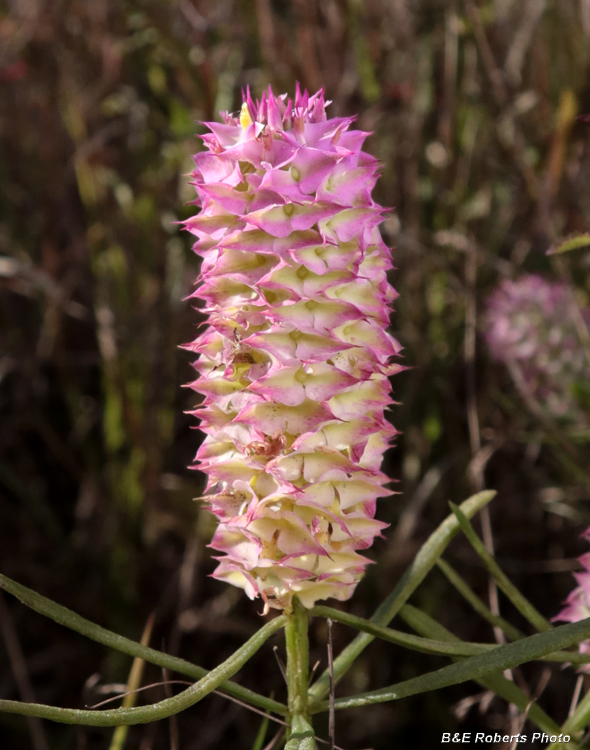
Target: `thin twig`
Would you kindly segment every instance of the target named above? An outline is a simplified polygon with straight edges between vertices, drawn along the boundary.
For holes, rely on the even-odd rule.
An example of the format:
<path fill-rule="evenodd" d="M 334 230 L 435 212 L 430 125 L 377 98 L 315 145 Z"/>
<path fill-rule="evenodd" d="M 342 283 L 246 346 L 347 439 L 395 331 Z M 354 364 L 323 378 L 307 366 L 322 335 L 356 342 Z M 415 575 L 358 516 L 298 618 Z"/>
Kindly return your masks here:
<path fill-rule="evenodd" d="M 458 29 L 459 23 L 455 7 L 449 7 L 445 15 L 444 68 L 442 102 L 441 102 L 438 131 L 440 140 L 448 153 L 452 149 L 453 129 L 453 119 L 456 112 L 456 97 L 458 54 Z"/>
<path fill-rule="evenodd" d="M 21 699 L 28 703 L 36 703 L 36 698 L 30 681 L 26 662 L 20 644 L 16 627 L 4 599 L 2 592 L 0 590 L 0 632 L 5 642 L 11 668 Z M 33 750 L 49 750 L 49 746 L 41 719 L 34 717 L 27 717 Z"/>
<path fill-rule="evenodd" d="M 320 660 L 317 660 L 310 672 L 308 683 L 308 686 L 311 685 L 314 676 L 320 664 Z"/>
<path fill-rule="evenodd" d="M 178 653 L 183 632 L 180 626 L 182 615 L 187 610 L 194 595 L 196 577 L 200 556 L 200 548 L 198 540 L 196 539 L 188 543 L 185 549 L 183 560 L 179 570 L 178 591 L 178 596 L 174 624 L 170 635 L 168 652 L 174 656 Z"/>
<path fill-rule="evenodd" d="M 274 750 L 277 748 L 284 737 L 286 732 L 286 725 L 285 727 L 281 727 L 275 735 L 265 747 L 263 750 Z"/>
<path fill-rule="evenodd" d="M 199 33 L 203 33 L 207 31 L 209 27 L 209 21 L 202 15 L 198 12 L 194 5 L 187 0 L 182 0 L 179 4 L 179 8 L 186 20 L 193 29 L 195 31 Z"/>
<path fill-rule="evenodd" d="M 470 0 L 465 0 L 466 9 L 472 24 L 473 30 L 492 88 L 497 103 L 502 107 L 506 107 L 508 103 L 508 96 L 504 85 L 502 73 L 496 64 L 492 50 L 487 39 L 477 6 Z"/>
<path fill-rule="evenodd" d="M 128 691 L 119 695 L 114 696 L 99 703 L 85 707 L 95 709 L 122 698 L 126 695 L 133 693 L 138 693 L 153 688 L 163 686 L 167 686 L 175 684 L 187 686 L 193 685 L 193 682 L 181 680 L 167 680 L 159 682 L 153 683 L 139 688 L 133 691 Z M 284 726 L 289 726 L 286 722 L 273 716 L 262 710 L 254 707 L 232 696 L 230 696 L 218 690 L 214 690 L 213 693 L 229 700 L 255 713 L 268 718 L 273 721 Z"/>
<path fill-rule="evenodd" d="M 577 705 L 581 692 L 584 680 L 584 675 L 579 675 L 572 698 L 570 708 L 568 714 L 568 719 L 573 715 Z"/>
<path fill-rule="evenodd" d="M 467 411 L 470 445 L 472 457 L 477 456 L 481 450 L 481 439 L 479 421 L 477 409 L 477 397 L 475 376 L 476 338 L 476 316 L 477 250 L 471 243 L 465 255 L 465 276 L 466 292 L 464 354 L 466 373 Z M 479 492 L 483 490 L 484 484 L 483 472 L 480 471 L 471 476 L 475 491 Z"/>
<path fill-rule="evenodd" d="M 491 691 L 485 691 L 480 693 L 469 696 L 457 702 L 452 709 L 454 715 L 459 721 L 463 721 L 472 707 L 480 704 L 480 714 L 485 713 L 483 706 L 483 701 L 489 696 L 490 692 L 493 698 L 496 695 Z"/>
<path fill-rule="evenodd" d="M 520 86 L 522 79 L 522 69 L 526 54 L 530 46 L 535 28 L 545 10 L 546 4 L 546 0 L 531 0 L 525 4 L 522 20 L 514 35 L 509 49 L 507 53 L 504 67 L 508 81 L 515 87 Z"/>
<path fill-rule="evenodd" d="M 285 682 L 287 685 L 287 676 L 285 667 L 278 653 L 278 647 L 275 645 L 273 648 L 273 652 L 276 660 Z"/>
<path fill-rule="evenodd" d="M 132 663 L 125 689 L 126 693 L 123 697 L 121 709 L 134 708 L 136 696 L 134 692 L 136 688 L 141 686 L 145 664 L 145 660 L 140 657 L 135 657 Z M 120 725 L 115 728 L 109 748 L 109 750 L 124 750 L 129 730 L 128 725 Z M 155 613 L 152 612 L 148 618 L 142 634 L 140 644 L 148 648 L 155 619 Z"/>
<path fill-rule="evenodd" d="M 276 723 L 284 726 L 288 726 L 287 722 L 283 721 L 283 720 L 269 714 L 269 713 L 262 710 L 254 707 L 244 702 L 239 699 L 229 695 L 229 700 L 247 709 L 264 717 L 266 717 L 270 720 Z M 222 691 L 215 690 L 214 693 L 224 698 L 228 697 L 226 694 L 221 692 Z"/>
<path fill-rule="evenodd" d="M 171 684 L 179 684 L 187 686 L 192 686 L 193 682 L 181 680 L 168 680 L 164 682 L 165 681 L 153 683 L 130 691 L 125 690 L 112 697 L 98 703 L 90 705 L 85 705 L 86 708 L 96 709 L 110 703 L 121 699 L 129 695 L 136 694 L 144 691 L 153 688 L 165 685 L 166 683 Z"/>
<path fill-rule="evenodd" d="M 548 668 L 544 669 L 533 695 L 524 712 L 518 722 L 515 718 L 512 723 L 511 734 L 515 739 L 511 745 L 509 750 L 516 750 L 518 738 L 524 727 L 531 707 L 540 697 L 544 691 L 551 677 L 551 670 Z"/>
<path fill-rule="evenodd" d="M 470 472 L 475 491 L 481 491 L 485 488 L 484 469 L 487 461 L 494 451 L 482 447 L 479 418 L 477 408 L 477 393 L 475 376 L 477 309 L 476 295 L 477 289 L 477 247 L 471 242 L 465 256 L 465 272 L 466 294 L 464 351 L 466 374 L 467 406 L 468 426 L 472 459 L 470 463 Z M 494 556 L 494 543 L 489 509 L 486 505 L 480 516 L 484 546 L 490 555 Z M 490 609 L 494 616 L 500 617 L 500 610 L 498 588 L 493 576 L 488 575 L 488 595 Z M 495 641 L 501 645 L 506 643 L 505 634 L 499 626 L 493 626 Z M 514 730 L 518 717 L 510 704 L 511 722 Z M 512 671 L 508 669 L 503 674 L 508 679 L 514 681 Z"/>
<path fill-rule="evenodd" d="M 179 735 L 178 720 L 176 715 L 172 715 L 169 720 L 170 750 L 179 750 Z M 162 669 L 164 691 L 167 698 L 172 697 L 172 692 L 170 683 L 168 670 L 163 666 Z"/>
<path fill-rule="evenodd" d="M 485 486 L 483 472 L 485 463 L 476 459 L 482 455 L 481 438 L 479 420 L 477 409 L 477 394 L 475 376 L 477 308 L 476 303 L 477 275 L 477 249 L 471 242 L 465 256 L 466 303 L 465 312 L 465 330 L 464 353 L 466 373 L 467 409 L 469 435 L 472 458 L 471 465 L 471 478 L 476 492 L 482 491 Z M 490 554 L 494 555 L 494 547 L 489 510 L 486 506 L 480 515 L 484 545 Z M 494 579 L 490 575 L 488 583 L 490 608 L 495 616 L 500 616 L 498 592 Z M 499 644 L 505 643 L 503 631 L 497 627 L 493 627 L 496 640 Z"/>

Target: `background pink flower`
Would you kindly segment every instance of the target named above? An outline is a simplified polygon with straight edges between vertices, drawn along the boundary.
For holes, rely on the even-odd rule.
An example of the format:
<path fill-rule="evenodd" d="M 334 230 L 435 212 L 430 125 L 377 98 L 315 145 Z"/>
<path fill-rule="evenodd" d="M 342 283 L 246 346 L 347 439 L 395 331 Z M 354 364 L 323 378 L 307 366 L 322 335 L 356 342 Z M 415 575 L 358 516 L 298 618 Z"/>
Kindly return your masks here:
<path fill-rule="evenodd" d="M 578 396 L 587 386 L 590 375 L 590 366 L 576 328 L 572 311 L 572 290 L 564 283 L 547 281 L 542 276 L 530 274 L 514 281 L 505 279 L 486 301 L 485 337 L 493 357 L 498 361 L 516 364 L 531 395 L 540 402 L 554 417 L 565 417 L 573 421 L 580 420 Z M 584 317 L 590 324 L 590 309 L 583 310 Z"/>

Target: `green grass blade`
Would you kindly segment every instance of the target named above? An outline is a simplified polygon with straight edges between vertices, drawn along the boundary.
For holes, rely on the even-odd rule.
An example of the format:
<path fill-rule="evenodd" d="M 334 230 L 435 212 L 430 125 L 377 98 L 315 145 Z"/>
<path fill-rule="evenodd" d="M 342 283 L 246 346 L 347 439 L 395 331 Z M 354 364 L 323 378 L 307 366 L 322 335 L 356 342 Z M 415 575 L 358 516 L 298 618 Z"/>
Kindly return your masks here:
<path fill-rule="evenodd" d="M 170 717 L 192 706 L 217 688 L 239 670 L 274 633 L 285 625 L 287 619 L 283 614 L 265 625 L 229 658 L 193 685 L 177 695 L 148 706 L 123 708 L 107 710 L 82 710 L 61 708 L 40 704 L 23 703 L 18 701 L 0 700 L 0 711 L 29 716 L 35 716 L 63 723 L 93 726 L 115 726 L 142 724 Z"/>
<path fill-rule="evenodd" d="M 145 660 L 135 657 L 132 664 L 126 687 L 126 695 L 123 696 L 122 707 L 130 707 L 134 706 L 138 696 L 137 691 L 140 687 L 145 665 Z M 126 742 L 129 728 L 127 725 L 119 726 L 115 729 L 109 750 L 123 750 Z M 152 614 L 148 620 L 140 644 L 147 647 L 151 637 L 155 616 Z"/>
<path fill-rule="evenodd" d="M 263 750 L 265 737 L 267 732 L 269 721 L 269 716 L 264 716 L 262 723 L 256 737 L 252 750 Z"/>
<path fill-rule="evenodd" d="M 430 616 L 410 605 L 405 605 L 400 612 L 401 618 L 417 632 L 428 638 L 436 638 L 439 642 L 447 640 L 457 642 L 457 652 L 461 650 L 459 644 L 465 647 L 465 651 L 471 649 L 473 654 L 465 654 L 470 655 L 499 648 L 499 644 L 484 644 L 460 641 L 460 639 L 434 620 Z M 590 663 L 590 655 L 582 654 L 577 651 L 566 651 L 559 650 L 541 657 L 538 660 L 567 664 L 584 665 Z M 458 657 L 463 654 L 457 653 Z"/>
<path fill-rule="evenodd" d="M 208 675 L 206 670 L 187 661 L 144 646 L 138 643 L 99 626 L 62 606 L 5 576 L 0 573 L 0 587 L 17 598 L 28 607 L 64 626 L 108 647 L 156 665 L 191 677 L 195 680 L 199 680 Z M 288 713 L 285 705 L 230 682 L 219 685 L 218 689 L 242 701 L 265 710 L 283 715 Z"/>
<path fill-rule="evenodd" d="M 328 618 L 367 633 L 381 639 L 412 650 L 436 655 L 453 656 L 471 656 L 496 647 L 496 644 L 488 644 L 466 643 L 457 640 L 457 644 L 447 641 L 421 637 L 377 625 L 371 621 L 345 613 L 329 607 L 317 606 L 310 610 L 310 616 L 318 616 Z"/>
<path fill-rule="evenodd" d="M 400 610 L 400 616 L 402 620 L 418 633 L 426 637 L 438 639 L 442 641 L 456 641 L 460 640 L 457 636 L 427 614 L 421 610 L 411 605 L 407 604 Z"/>
<path fill-rule="evenodd" d="M 395 700 L 472 680 L 477 680 L 533 660 L 576 644 L 590 636 L 590 617 L 582 621 L 557 627 L 549 631 L 539 633 L 512 643 L 503 645 L 485 653 L 470 657 L 440 669 L 382 689 L 347 698 L 343 698 L 335 700 L 335 708 L 340 709 L 354 707 Z M 328 702 L 324 701 L 312 707 L 312 713 L 328 710 Z"/>
<path fill-rule="evenodd" d="M 501 617 L 492 613 L 491 611 L 477 595 L 472 590 L 462 577 L 443 559 L 439 559 L 437 564 L 449 581 L 472 607 L 479 614 L 493 626 L 501 629 L 510 640 L 517 640 L 525 636 L 515 627 Z"/>
<path fill-rule="evenodd" d="M 379 607 L 371 618 L 371 622 L 383 626 L 387 626 L 430 571 L 460 528 L 459 524 L 455 516 L 449 515 L 424 544 L 392 592 Z M 334 661 L 334 682 L 338 682 L 356 659 L 375 637 L 367 633 L 361 633 L 352 641 Z M 469 519 L 494 498 L 496 493 L 492 491 L 483 491 L 464 501 L 460 507 Z M 330 678 L 327 669 L 311 687 L 309 693 L 310 703 L 319 701 L 329 693 Z"/>
<path fill-rule="evenodd" d="M 463 512 L 454 504 L 450 503 L 451 507 L 457 518 L 465 535 L 499 587 L 506 595 L 518 610 L 538 631 L 543 632 L 549 630 L 553 627 L 520 592 L 502 571 L 493 557 L 487 550 Z"/>
<path fill-rule="evenodd" d="M 493 692 L 505 700 L 515 705 L 521 712 L 526 714 L 537 727 L 543 731 L 551 733 L 555 732 L 557 725 L 536 703 L 531 703 L 531 699 L 513 682 L 498 673 L 487 675 L 476 680 L 482 687 Z M 410 605 L 405 605 L 399 613 L 404 621 L 419 633 L 428 637 L 435 637 L 442 640 L 457 641 L 457 637 L 425 613 Z"/>
<path fill-rule="evenodd" d="M 328 618 L 374 636 L 388 642 L 419 652 L 452 657 L 468 657 L 498 648 L 498 643 L 487 643 L 465 642 L 449 632 L 426 614 L 406 604 L 400 611 L 400 616 L 415 630 L 422 633 L 423 637 L 376 625 L 370 621 L 326 606 L 319 605 L 309 610 L 309 615 Z M 554 661 L 559 663 L 590 664 L 590 655 L 575 652 L 559 651 L 541 658 L 545 661 Z M 440 629 L 437 634 L 435 627 Z"/>

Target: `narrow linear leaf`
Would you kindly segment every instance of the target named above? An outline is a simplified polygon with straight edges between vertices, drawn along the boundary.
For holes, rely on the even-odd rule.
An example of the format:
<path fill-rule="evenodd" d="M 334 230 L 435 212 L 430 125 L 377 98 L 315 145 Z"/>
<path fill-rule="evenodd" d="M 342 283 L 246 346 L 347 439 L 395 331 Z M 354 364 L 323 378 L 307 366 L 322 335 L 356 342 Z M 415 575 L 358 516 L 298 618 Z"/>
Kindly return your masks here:
<path fill-rule="evenodd" d="M 590 636 L 590 617 L 582 621 L 561 626 L 520 640 L 516 642 L 500 646 L 491 651 L 475 656 L 470 657 L 436 671 L 378 690 L 351 697 L 338 699 L 334 702 L 336 709 L 355 707 L 394 700 L 479 678 L 511 668 L 573 645 Z M 325 700 L 311 707 L 312 713 L 327 710 L 328 704 Z"/>
<path fill-rule="evenodd" d="M 496 644 L 482 644 L 461 642 L 458 638 L 456 643 L 417 636 L 377 625 L 368 620 L 348 614 L 326 606 L 317 606 L 310 610 L 310 616 L 316 616 L 328 618 L 372 635 L 383 640 L 420 652 L 448 656 L 471 656 L 497 647 Z"/>
<path fill-rule="evenodd" d="M 417 632 L 428 638 L 437 638 L 435 642 L 452 641 L 457 651 L 457 656 L 469 656 L 476 653 L 481 653 L 499 648 L 499 644 L 489 644 L 466 642 L 462 641 L 456 636 L 441 625 L 424 612 L 410 605 L 405 605 L 400 612 L 400 617 Z M 538 660 L 569 664 L 584 665 L 590 663 L 590 655 L 577 652 L 565 651 L 556 651 L 540 658 Z M 466 652 L 469 650 L 473 653 L 458 653 L 463 647 Z"/>
<path fill-rule="evenodd" d="M 458 637 L 426 613 L 410 604 L 406 604 L 400 611 L 400 616 L 402 620 L 417 632 L 426 637 L 455 642 L 459 640 Z"/>
<path fill-rule="evenodd" d="M 552 247 L 547 253 L 547 255 L 561 254 L 585 247 L 590 247 L 590 233 L 583 233 L 567 238 L 560 243 Z"/>
<path fill-rule="evenodd" d="M 256 737 L 252 750 L 263 750 L 265 737 L 267 732 L 269 722 L 269 718 L 267 714 L 263 719 L 262 723 Z"/>
<path fill-rule="evenodd" d="M 466 582 L 443 558 L 438 560 L 437 564 L 449 581 L 473 608 L 479 614 L 487 620 L 492 626 L 500 628 L 510 640 L 517 640 L 524 637 L 520 631 L 503 618 L 494 614 L 472 590 Z"/>
<path fill-rule="evenodd" d="M 398 614 L 415 630 L 422 633 L 423 637 L 376 625 L 370 621 L 326 606 L 319 605 L 309 610 L 309 615 L 328 618 L 372 635 L 385 641 L 419 652 L 459 658 L 471 656 L 498 648 L 498 643 L 480 643 L 463 641 L 445 629 L 424 613 L 408 605 L 404 605 Z M 590 655 L 581 654 L 574 652 L 560 651 L 544 656 L 541 660 L 562 663 L 590 664 Z M 419 618 L 427 618 L 428 622 L 426 629 Z M 441 629 L 437 635 L 435 626 Z"/>
<path fill-rule="evenodd" d="M 371 622 L 383 626 L 387 626 L 430 571 L 447 546 L 460 529 L 456 516 L 450 515 L 445 520 L 421 547 L 413 562 L 400 579 L 397 585 L 372 616 Z M 347 671 L 353 662 L 372 641 L 375 636 L 367 633 L 361 633 L 352 641 L 334 661 L 334 682 L 338 682 Z M 496 494 L 494 491 L 485 491 L 476 494 L 463 502 L 460 506 L 466 517 L 470 518 L 491 501 Z M 310 703 L 319 701 L 329 693 L 330 679 L 329 673 L 326 669 L 309 690 Z"/>
<path fill-rule="evenodd" d="M 141 658 L 148 662 L 199 680 L 209 674 L 206 670 L 187 661 L 141 645 L 141 644 L 101 627 L 66 608 L 1 574 L 0 575 L 0 587 L 20 600 L 23 604 L 62 625 L 106 646 L 131 656 Z M 285 705 L 230 682 L 219 685 L 219 690 L 251 705 L 282 715 L 287 715 L 287 709 Z"/>
<path fill-rule="evenodd" d="M 487 675 L 476 680 L 478 684 L 491 691 L 508 702 L 513 704 L 543 731 L 552 733 L 558 728 L 556 723 L 535 702 L 531 703 L 530 697 L 513 682 L 504 677 L 501 673 Z M 405 605 L 400 612 L 400 617 L 417 632 L 429 637 L 435 637 L 441 640 L 458 641 L 457 637 L 425 613 L 410 605 Z"/>
<path fill-rule="evenodd" d="M 502 571 L 493 557 L 487 550 L 463 512 L 455 504 L 449 503 L 457 518 L 466 537 L 500 588 L 524 617 L 540 632 L 549 630 L 553 627 L 521 593 Z"/>
<path fill-rule="evenodd" d="M 130 707 L 134 706 L 138 695 L 136 691 L 139 689 L 143 675 L 145 660 L 135 656 L 133 661 L 126 687 L 127 694 L 123 698 L 122 707 Z M 111 743 L 109 750 L 123 750 L 126 740 L 128 732 L 128 726 L 123 725 L 116 728 Z M 148 646 L 150 640 L 155 618 L 153 613 L 149 618 L 144 629 L 141 640 L 141 646 Z"/>
<path fill-rule="evenodd" d="M 167 718 L 192 706 L 221 685 L 226 680 L 238 671 L 258 650 L 270 636 L 285 625 L 287 619 L 283 614 L 266 624 L 228 659 L 196 683 L 179 694 L 148 706 L 124 708 L 100 711 L 84 710 L 62 708 L 39 704 L 23 703 L 16 701 L 0 700 L 0 711 L 30 716 L 36 716 L 67 724 L 81 724 L 91 726 L 113 726 L 141 724 Z"/>

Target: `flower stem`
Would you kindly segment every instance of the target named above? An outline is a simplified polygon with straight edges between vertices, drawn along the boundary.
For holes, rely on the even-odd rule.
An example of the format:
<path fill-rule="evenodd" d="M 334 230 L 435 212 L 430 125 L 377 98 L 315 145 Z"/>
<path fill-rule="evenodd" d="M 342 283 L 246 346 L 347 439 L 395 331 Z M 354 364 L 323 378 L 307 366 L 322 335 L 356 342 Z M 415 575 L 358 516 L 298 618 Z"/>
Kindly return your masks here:
<path fill-rule="evenodd" d="M 285 627 L 285 633 L 287 657 L 287 676 L 289 717 L 292 722 L 293 716 L 300 716 L 309 722 L 308 704 L 309 656 L 308 629 L 308 611 L 295 596 L 293 600 L 292 612 L 287 615 L 287 621 Z"/>

